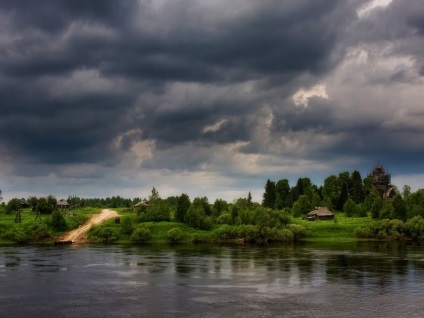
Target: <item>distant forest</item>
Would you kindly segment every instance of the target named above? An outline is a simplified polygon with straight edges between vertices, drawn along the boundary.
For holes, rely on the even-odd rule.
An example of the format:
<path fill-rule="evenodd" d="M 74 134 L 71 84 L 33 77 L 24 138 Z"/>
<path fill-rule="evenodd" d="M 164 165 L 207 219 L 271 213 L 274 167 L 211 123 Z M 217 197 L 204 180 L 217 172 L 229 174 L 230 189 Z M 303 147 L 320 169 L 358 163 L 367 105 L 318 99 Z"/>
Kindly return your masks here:
<path fill-rule="evenodd" d="M 191 200 L 187 194 L 183 194 L 162 199 L 154 187 L 150 196 L 146 199 L 138 198 L 130 199 L 117 196 L 105 198 L 82 198 L 75 196 L 69 196 L 66 200 L 70 208 L 96 207 L 103 208 L 133 208 L 148 221 L 159 221 L 172 220 L 184 222 L 197 228 L 207 229 L 213 224 L 236 224 L 241 222 L 243 211 L 247 209 L 252 210 L 259 208 L 265 208 L 268 212 L 272 210 L 281 211 L 293 217 L 302 217 L 317 207 L 325 207 L 332 212 L 344 212 L 347 217 L 363 217 L 370 216 L 374 219 L 398 219 L 404 221 L 415 216 L 424 216 L 424 188 L 412 193 L 409 186 L 404 186 L 401 192 L 391 184 L 391 176 L 381 165 L 377 165 L 366 177 L 362 178 L 360 172 L 356 170 L 352 172 L 345 171 L 338 174 L 328 176 L 320 187 L 312 183 L 309 177 L 299 178 L 295 186 L 290 186 L 288 179 L 281 179 L 277 181 L 267 180 L 264 188 L 263 199 L 260 204 L 252 201 L 250 191 L 245 198 L 240 198 L 230 202 L 220 199 L 215 200 L 213 204 L 209 202 L 207 197 L 198 197 Z M 29 197 L 28 199 L 12 199 L 7 204 L 1 203 L 8 214 L 26 206 L 43 214 L 49 214 L 56 209 L 57 199 L 51 195 L 46 198 Z M 143 199 L 147 204 L 138 205 Z"/>

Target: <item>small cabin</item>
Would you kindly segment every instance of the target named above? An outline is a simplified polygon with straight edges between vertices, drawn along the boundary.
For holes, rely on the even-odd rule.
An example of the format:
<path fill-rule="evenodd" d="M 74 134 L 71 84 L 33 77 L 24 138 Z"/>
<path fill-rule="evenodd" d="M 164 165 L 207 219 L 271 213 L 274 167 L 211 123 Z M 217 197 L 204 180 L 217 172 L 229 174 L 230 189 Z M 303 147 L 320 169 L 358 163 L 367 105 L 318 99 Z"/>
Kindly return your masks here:
<path fill-rule="evenodd" d="M 306 218 L 308 221 L 321 220 L 333 220 L 335 215 L 333 215 L 335 214 L 327 209 L 328 208 L 322 207 L 317 207 L 316 209 L 312 211 L 307 214 Z"/>
<path fill-rule="evenodd" d="M 141 201 L 134 205 L 133 206 L 133 211 L 135 211 L 140 207 L 147 207 L 149 206 L 149 202 L 148 201 L 144 199 L 144 200 Z"/>
<path fill-rule="evenodd" d="M 70 205 L 69 204 L 66 200 L 62 199 L 58 201 L 57 202 L 56 207 L 59 209 L 65 209 L 69 208 Z"/>

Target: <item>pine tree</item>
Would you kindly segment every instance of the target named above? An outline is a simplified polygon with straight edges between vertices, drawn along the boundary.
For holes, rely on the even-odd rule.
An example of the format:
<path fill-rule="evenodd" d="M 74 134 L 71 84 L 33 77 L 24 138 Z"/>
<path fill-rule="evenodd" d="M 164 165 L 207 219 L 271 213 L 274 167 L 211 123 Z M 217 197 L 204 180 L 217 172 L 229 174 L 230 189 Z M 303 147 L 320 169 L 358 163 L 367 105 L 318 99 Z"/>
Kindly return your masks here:
<path fill-rule="evenodd" d="M 178 196 L 177 206 L 176 208 L 175 219 L 180 222 L 184 222 L 184 218 L 186 213 L 190 207 L 191 203 L 188 195 L 186 194 L 182 194 L 179 198 Z"/>
<path fill-rule="evenodd" d="M 276 191 L 275 182 L 271 181 L 268 179 L 265 186 L 265 191 L 263 195 L 262 207 L 263 206 L 269 208 L 275 208 L 276 198 Z"/>
<path fill-rule="evenodd" d="M 350 196 L 354 202 L 358 204 L 364 200 L 364 195 L 363 184 L 361 176 L 359 171 L 355 170 L 354 172 L 353 170 L 351 177 L 352 183 L 352 187 Z"/>

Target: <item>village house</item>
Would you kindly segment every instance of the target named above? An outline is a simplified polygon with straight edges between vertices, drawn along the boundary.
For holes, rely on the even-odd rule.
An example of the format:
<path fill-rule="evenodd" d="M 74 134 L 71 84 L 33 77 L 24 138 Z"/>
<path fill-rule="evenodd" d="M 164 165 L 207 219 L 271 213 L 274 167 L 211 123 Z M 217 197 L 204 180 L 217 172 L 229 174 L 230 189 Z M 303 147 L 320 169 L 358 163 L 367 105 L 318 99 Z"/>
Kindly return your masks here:
<path fill-rule="evenodd" d="M 316 209 L 312 211 L 307 214 L 306 219 L 310 221 L 319 220 L 330 220 L 334 219 L 335 214 L 327 209 L 328 208 L 322 207 L 317 207 Z"/>
<path fill-rule="evenodd" d="M 62 199 L 58 201 L 57 202 L 56 207 L 59 209 L 65 209 L 69 208 L 70 205 L 69 204 L 66 200 Z"/>

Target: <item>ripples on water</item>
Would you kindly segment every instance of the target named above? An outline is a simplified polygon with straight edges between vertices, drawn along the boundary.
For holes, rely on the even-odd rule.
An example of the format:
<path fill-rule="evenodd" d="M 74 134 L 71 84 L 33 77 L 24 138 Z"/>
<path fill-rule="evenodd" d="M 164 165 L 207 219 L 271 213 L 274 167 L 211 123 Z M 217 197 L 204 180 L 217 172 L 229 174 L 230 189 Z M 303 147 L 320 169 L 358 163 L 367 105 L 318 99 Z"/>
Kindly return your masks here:
<path fill-rule="evenodd" d="M 142 246 L 0 247 L 0 317 L 220 317 L 422 317 L 424 306 L 424 255 L 422 247 L 391 244 L 358 244 L 330 245 L 316 244 L 289 246 L 256 247 L 206 245 Z"/>

